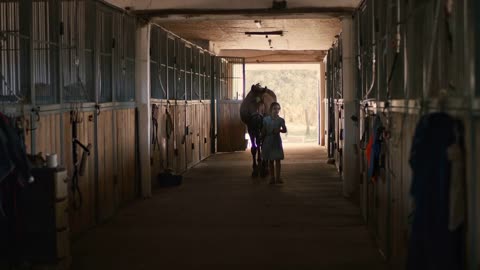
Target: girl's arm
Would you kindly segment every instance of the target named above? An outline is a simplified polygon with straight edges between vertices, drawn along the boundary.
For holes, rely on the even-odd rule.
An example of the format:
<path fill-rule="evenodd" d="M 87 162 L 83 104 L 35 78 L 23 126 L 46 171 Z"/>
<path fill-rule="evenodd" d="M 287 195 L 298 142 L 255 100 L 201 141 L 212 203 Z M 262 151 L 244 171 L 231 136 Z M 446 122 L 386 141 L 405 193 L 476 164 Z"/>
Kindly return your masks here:
<path fill-rule="evenodd" d="M 283 120 L 281 126 L 280 132 L 283 133 L 287 133 L 287 128 L 285 124 L 285 120 Z"/>

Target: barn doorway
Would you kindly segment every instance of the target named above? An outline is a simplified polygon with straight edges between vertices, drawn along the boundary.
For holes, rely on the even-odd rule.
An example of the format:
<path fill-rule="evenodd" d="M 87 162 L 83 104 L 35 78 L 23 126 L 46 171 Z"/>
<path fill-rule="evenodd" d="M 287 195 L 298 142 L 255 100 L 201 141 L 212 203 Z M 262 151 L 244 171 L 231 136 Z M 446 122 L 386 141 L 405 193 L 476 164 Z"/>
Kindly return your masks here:
<path fill-rule="evenodd" d="M 280 114 L 285 119 L 289 133 L 282 134 L 282 141 L 286 144 L 319 144 L 320 100 L 319 94 L 320 84 L 320 65 L 317 63 L 304 63 L 294 64 L 290 63 L 288 64 L 247 64 L 245 68 L 245 77 L 247 88 L 252 85 L 258 83 L 271 89 L 276 93 L 277 99 L 282 108 Z"/>

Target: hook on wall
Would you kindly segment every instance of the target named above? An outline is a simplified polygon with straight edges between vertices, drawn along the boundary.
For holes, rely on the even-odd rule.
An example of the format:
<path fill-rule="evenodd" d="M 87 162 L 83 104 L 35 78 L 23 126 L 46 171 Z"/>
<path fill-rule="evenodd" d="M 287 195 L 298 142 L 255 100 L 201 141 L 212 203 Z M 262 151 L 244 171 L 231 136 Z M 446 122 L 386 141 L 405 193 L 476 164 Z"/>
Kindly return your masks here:
<path fill-rule="evenodd" d="M 96 104 L 95 107 L 96 111 L 96 115 L 99 116 L 101 113 L 101 105 L 100 104 Z"/>

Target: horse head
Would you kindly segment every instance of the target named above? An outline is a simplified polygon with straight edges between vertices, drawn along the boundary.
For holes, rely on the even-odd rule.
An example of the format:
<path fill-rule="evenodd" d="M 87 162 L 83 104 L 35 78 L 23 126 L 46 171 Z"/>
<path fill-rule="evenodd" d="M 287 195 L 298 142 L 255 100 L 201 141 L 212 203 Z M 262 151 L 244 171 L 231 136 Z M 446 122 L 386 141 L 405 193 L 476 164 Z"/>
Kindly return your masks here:
<path fill-rule="evenodd" d="M 246 98 L 246 102 L 252 103 L 252 110 L 255 110 L 255 112 L 251 111 L 251 113 L 259 113 L 263 115 L 269 115 L 270 104 L 276 101 L 276 97 L 275 93 L 266 86 L 263 87 L 258 83 L 251 86 L 251 89 L 249 93 Z"/>

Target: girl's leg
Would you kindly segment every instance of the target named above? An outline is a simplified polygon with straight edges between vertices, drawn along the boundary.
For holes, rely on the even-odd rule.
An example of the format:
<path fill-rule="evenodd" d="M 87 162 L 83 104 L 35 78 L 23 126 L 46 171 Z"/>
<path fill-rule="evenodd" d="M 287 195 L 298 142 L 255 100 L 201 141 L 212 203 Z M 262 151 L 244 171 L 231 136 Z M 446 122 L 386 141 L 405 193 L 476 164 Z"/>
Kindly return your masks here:
<path fill-rule="evenodd" d="M 276 165 L 275 163 L 276 175 L 276 179 L 277 183 L 283 183 L 283 182 L 280 176 L 281 176 L 281 161 L 279 160 L 277 160 L 275 161 Z"/>
<path fill-rule="evenodd" d="M 270 177 L 271 180 L 270 181 L 271 184 L 275 183 L 275 173 L 274 162 L 273 160 L 269 160 L 268 163 L 269 163 Z"/>

